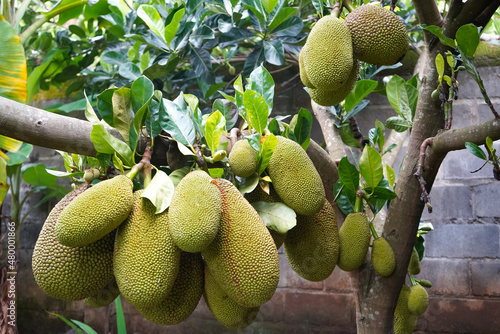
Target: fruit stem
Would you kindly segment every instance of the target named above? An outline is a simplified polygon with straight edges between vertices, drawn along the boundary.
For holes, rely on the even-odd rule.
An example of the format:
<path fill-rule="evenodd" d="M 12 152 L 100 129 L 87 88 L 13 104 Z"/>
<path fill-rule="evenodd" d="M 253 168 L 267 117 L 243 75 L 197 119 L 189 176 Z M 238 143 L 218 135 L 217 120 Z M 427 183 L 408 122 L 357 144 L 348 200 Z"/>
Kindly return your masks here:
<path fill-rule="evenodd" d="M 134 179 L 139 172 L 141 170 L 146 166 L 147 169 L 149 165 L 149 180 L 151 176 L 151 166 L 150 159 L 151 161 L 152 151 L 151 140 L 152 139 L 148 138 L 146 144 L 146 148 L 140 162 L 132 167 L 132 168 L 126 175 L 129 179 Z M 145 178 L 147 172 L 145 170 Z M 146 183 L 146 178 L 145 181 Z"/>
<path fill-rule="evenodd" d="M 351 12 L 355 9 L 353 5 L 350 0 L 343 0 L 342 2 L 342 6 L 348 10 L 350 12 Z"/>
<path fill-rule="evenodd" d="M 410 277 L 411 285 L 413 286 L 418 284 L 416 280 L 413 275 L 410 275 Z"/>
<path fill-rule="evenodd" d="M 371 222 L 369 223 L 370 229 L 371 231 L 374 239 L 378 239 L 379 237 L 375 229 L 373 224 Z"/>
<path fill-rule="evenodd" d="M 364 192 L 360 190 L 357 191 L 356 198 L 354 208 L 354 212 L 363 212 L 364 210 L 363 200 Z"/>

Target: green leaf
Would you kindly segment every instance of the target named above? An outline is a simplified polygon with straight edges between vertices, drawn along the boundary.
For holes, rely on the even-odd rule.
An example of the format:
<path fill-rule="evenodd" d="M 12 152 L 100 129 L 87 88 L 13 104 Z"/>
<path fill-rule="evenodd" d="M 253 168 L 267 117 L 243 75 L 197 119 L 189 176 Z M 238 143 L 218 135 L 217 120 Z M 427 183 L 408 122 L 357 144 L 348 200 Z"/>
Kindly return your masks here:
<path fill-rule="evenodd" d="M 295 121 L 290 122 L 290 127 L 293 127 L 293 131 L 295 138 L 300 145 L 301 145 L 305 151 L 309 145 L 310 141 L 310 137 L 312 126 L 312 117 L 311 113 L 307 110 L 302 107 L 299 112 L 296 116 Z M 292 122 L 296 123 L 292 126 Z"/>
<path fill-rule="evenodd" d="M 165 29 L 163 20 L 159 13 L 154 6 L 148 5 L 140 5 L 137 10 L 137 14 L 155 34 L 159 36 L 166 41 L 165 33 Z M 166 43 L 169 44 L 169 42 Z"/>
<path fill-rule="evenodd" d="M 408 121 L 412 121 L 412 116 L 414 112 L 412 110 L 413 105 L 416 95 L 418 98 L 418 91 L 412 85 L 407 85 L 403 78 L 396 75 L 394 75 L 387 84 L 386 89 L 388 99 L 390 103 L 394 109 L 400 116 Z"/>
<path fill-rule="evenodd" d="M 277 39 L 273 39 L 271 40 L 266 40 L 263 42 L 264 48 L 264 53 L 266 61 L 273 65 L 280 66 L 285 64 L 284 51 L 283 45 L 281 41 Z"/>
<path fill-rule="evenodd" d="M 280 233 L 285 233 L 297 225 L 296 217 L 296 214 L 293 209 L 292 209 L 283 203 L 272 203 L 259 201 L 251 203 L 251 204 L 257 212 L 266 225 L 267 227 Z"/>
<path fill-rule="evenodd" d="M 177 187 L 178 184 L 182 179 L 185 176 L 191 171 L 191 167 L 189 166 L 185 166 L 185 167 L 178 169 L 170 173 L 169 177 L 170 177 L 174 185 L 174 187 Z"/>
<path fill-rule="evenodd" d="M 173 182 L 170 178 L 164 171 L 158 170 L 153 178 L 149 184 L 145 189 L 141 196 L 143 198 L 147 198 L 154 205 L 156 209 L 155 214 L 161 213 L 167 209 L 170 205 L 174 190 L 175 187 Z"/>
<path fill-rule="evenodd" d="M 391 190 L 380 186 L 376 186 L 375 188 L 368 187 L 364 189 L 366 192 L 371 194 L 369 199 L 378 199 L 384 201 L 392 200 L 393 199 L 397 197 L 396 193 L 395 193 Z"/>
<path fill-rule="evenodd" d="M 351 193 L 355 193 L 358 189 L 360 180 L 359 173 L 355 166 L 348 161 L 347 157 L 343 157 L 340 161 L 338 166 L 338 170 L 339 178 L 344 186 L 346 190 L 350 191 Z"/>
<path fill-rule="evenodd" d="M 251 135 L 246 137 L 251 147 L 255 150 L 260 153 L 261 151 L 261 139 L 262 137 L 260 133 L 255 133 Z"/>
<path fill-rule="evenodd" d="M 179 29 L 181 19 L 184 17 L 185 9 L 186 8 L 179 8 L 175 13 L 172 18 L 172 19 L 164 29 L 164 38 L 167 43 L 169 46 L 176 34 Z"/>
<path fill-rule="evenodd" d="M 257 1 L 261 1 L 264 8 L 268 15 L 269 14 L 270 14 L 276 6 L 278 2 L 278 0 L 259 0 Z"/>
<path fill-rule="evenodd" d="M 130 80 L 135 80 L 141 76 L 141 71 L 138 65 L 135 64 L 131 62 L 127 62 L 125 63 L 120 65 L 119 68 L 118 73 L 123 77 Z"/>
<path fill-rule="evenodd" d="M 272 33 L 274 29 L 287 20 L 298 13 L 298 8 L 286 7 L 282 7 L 280 11 L 273 18 L 269 25 L 269 31 Z"/>
<path fill-rule="evenodd" d="M 343 185 L 341 180 L 339 179 L 334 187 L 334 192 L 335 200 L 341 211 L 346 215 L 350 213 L 354 212 L 354 207 L 356 198 L 356 194 L 349 191 Z"/>
<path fill-rule="evenodd" d="M 396 179 L 396 175 L 394 170 L 391 166 L 387 165 L 385 165 L 387 178 L 390 186 L 393 187 L 394 187 L 395 181 Z"/>
<path fill-rule="evenodd" d="M 339 133 L 343 142 L 347 145 L 352 147 L 361 148 L 361 146 L 358 140 L 354 138 L 354 137 L 350 124 L 343 124 L 339 130 Z"/>
<path fill-rule="evenodd" d="M 100 120 L 93 109 L 91 104 L 86 95 L 84 91 L 84 93 L 85 97 L 87 101 L 85 109 L 85 116 L 89 122 L 96 124 L 101 122 L 100 121 Z"/>
<path fill-rule="evenodd" d="M 220 111 L 216 111 L 211 113 L 207 120 L 205 124 L 205 137 L 207 144 L 212 152 L 212 156 L 216 152 L 220 142 L 220 138 L 224 130 L 226 122 L 225 118 Z"/>
<path fill-rule="evenodd" d="M 82 329 L 88 334 L 98 334 L 98 332 L 97 332 L 88 325 L 79 321 L 72 319 L 71 321 L 77 325 Z"/>
<path fill-rule="evenodd" d="M 442 44 L 448 46 L 452 48 L 456 48 L 456 45 L 455 40 L 444 35 L 442 28 L 432 25 L 431 26 L 427 26 L 423 29 L 427 30 L 433 34 L 438 37 Z"/>
<path fill-rule="evenodd" d="M 0 136 L 0 148 L 5 150 L 9 152 L 15 153 L 18 152 L 21 148 L 23 144 L 23 142 L 12 138 L 1 135 Z"/>
<path fill-rule="evenodd" d="M 461 53 L 465 54 L 471 58 L 473 58 L 477 48 L 480 41 L 480 37 L 479 35 L 478 28 L 472 24 L 467 24 L 462 26 L 457 30 L 455 38 Z"/>
<path fill-rule="evenodd" d="M 0 16 L 0 79 L 0 96 L 2 96 L 22 103 L 26 103 L 28 98 L 27 81 L 27 75 L 25 53 L 20 41 L 20 39 L 15 30 L 8 22 L 4 20 L 3 16 Z"/>
<path fill-rule="evenodd" d="M 483 160 L 488 160 L 488 159 L 486 155 L 482 149 L 477 145 L 471 142 L 466 142 L 465 145 L 466 149 L 475 156 Z"/>
<path fill-rule="evenodd" d="M 324 0 L 312 0 L 312 3 L 317 12 L 321 15 L 323 14 L 324 6 Z"/>
<path fill-rule="evenodd" d="M 149 67 L 150 61 L 151 60 L 150 53 L 147 51 L 141 55 L 139 65 L 140 72 L 142 73 Z"/>
<path fill-rule="evenodd" d="M 116 90 L 112 96 L 113 114 L 113 120 L 114 126 L 118 131 L 121 135 L 125 142 L 130 145 L 130 132 L 134 117 L 134 113 L 132 109 L 131 98 L 131 92 L 129 88 L 123 87 Z"/>
<path fill-rule="evenodd" d="M 125 321 L 123 309 L 121 301 L 121 296 L 119 295 L 115 300 L 116 315 L 117 329 L 117 334 L 127 334 L 126 327 L 126 323 Z"/>
<path fill-rule="evenodd" d="M 263 134 L 264 131 L 267 125 L 267 119 L 269 112 L 268 105 L 262 96 L 257 92 L 247 88 L 243 96 L 243 101 L 248 117 L 250 124 L 258 133 Z"/>
<path fill-rule="evenodd" d="M 275 135 L 271 134 L 266 136 L 263 143 L 262 144 L 260 154 L 260 158 L 258 172 L 259 176 L 265 170 L 270 160 L 275 148 L 277 144 L 277 139 Z"/>
<path fill-rule="evenodd" d="M 113 110 L 112 99 L 113 95 L 117 88 L 111 88 L 104 91 L 97 96 L 97 108 L 102 119 L 110 126 L 114 127 L 113 116 Z"/>
<path fill-rule="evenodd" d="M 222 168 L 209 168 L 208 170 L 211 177 L 214 178 L 222 178 L 224 175 L 224 169 Z"/>
<path fill-rule="evenodd" d="M 105 129 L 103 124 L 94 124 L 91 133 L 91 139 L 97 152 L 101 153 L 110 154 L 117 153 L 119 158 L 128 166 L 133 166 L 134 164 L 133 153 L 128 145 L 124 142 L 120 140 L 113 136 Z"/>
<path fill-rule="evenodd" d="M 122 64 L 127 62 L 127 60 L 125 56 L 120 53 L 116 51 L 108 51 L 104 53 L 103 53 L 101 57 L 101 61 L 108 64 L 120 66 Z"/>
<path fill-rule="evenodd" d="M 403 132 L 411 128 L 413 124 L 404 119 L 400 117 L 391 117 L 386 120 L 386 122 L 385 126 L 390 129 L 393 129 L 398 132 Z"/>
<path fill-rule="evenodd" d="M 373 80 L 358 80 L 355 87 L 347 97 L 345 100 L 345 104 L 344 106 L 346 111 L 348 112 L 352 109 L 359 103 L 371 92 L 377 87 L 378 82 Z"/>
<path fill-rule="evenodd" d="M 210 84 L 214 83 L 214 77 L 212 69 L 211 57 L 209 52 L 202 48 L 192 48 L 191 50 L 190 57 L 191 63 L 196 76 L 206 83 Z M 218 87 L 214 90 L 217 91 Z"/>
<path fill-rule="evenodd" d="M 274 81 L 269 71 L 262 65 L 253 70 L 249 77 L 249 83 L 246 88 L 253 90 L 259 93 L 265 100 L 269 107 L 269 115 L 273 107 L 274 92 L 275 86 Z"/>
<path fill-rule="evenodd" d="M 235 104 L 227 100 L 221 99 L 216 99 L 213 104 L 212 106 L 212 110 L 214 111 L 218 110 L 223 114 L 226 121 L 226 131 L 228 131 L 237 123 L 238 117 L 238 110 Z"/>
<path fill-rule="evenodd" d="M 78 334 L 84 334 L 76 325 L 64 317 L 58 314 L 54 313 L 53 313 L 46 311 L 49 314 L 55 316 L 59 318 L 69 326 Z"/>
<path fill-rule="evenodd" d="M 244 178 L 237 184 L 238 190 L 239 190 L 241 194 L 243 194 L 251 192 L 257 187 L 259 183 L 260 177 L 257 173 L 255 173 L 249 177 L 245 178 Z"/>
<path fill-rule="evenodd" d="M 381 157 L 379 153 L 373 148 L 366 145 L 360 158 L 359 164 L 360 172 L 363 178 L 368 185 L 370 187 L 374 188 L 379 184 L 383 177 L 383 169 Z"/>
<path fill-rule="evenodd" d="M 277 122 L 276 118 L 274 118 L 269 122 L 268 126 L 268 130 L 272 133 L 277 136 L 281 135 L 281 132 L 278 121 Z"/>
<path fill-rule="evenodd" d="M 189 116 L 187 109 L 183 110 L 176 104 L 166 99 L 163 99 L 163 103 L 160 104 L 159 114 L 161 127 L 179 142 L 186 146 L 190 147 L 194 143 L 195 137 L 195 130 L 193 122 Z"/>
<path fill-rule="evenodd" d="M 15 152 L 9 152 L 5 155 L 11 160 L 7 162 L 7 165 L 10 166 L 23 163 L 28 157 L 33 149 L 33 145 L 26 143 L 22 143 L 22 145 L 20 149 Z M 0 140 L 1 142 L 1 137 Z"/>
<path fill-rule="evenodd" d="M 492 152 L 494 151 L 493 144 L 493 140 L 488 136 L 485 141 L 485 146 Z"/>
<path fill-rule="evenodd" d="M 51 186 L 57 184 L 57 177 L 47 172 L 44 164 L 37 164 L 37 165 L 29 167 L 23 171 L 23 180 L 27 183 L 34 186 Z"/>
<path fill-rule="evenodd" d="M 448 75 L 444 75 L 443 78 L 450 87 L 452 86 L 452 82 L 450 77 Z"/>
<path fill-rule="evenodd" d="M 263 44 L 264 43 L 260 42 L 255 45 L 254 49 L 246 58 L 246 60 L 244 66 L 243 75 L 246 76 L 250 76 L 251 73 L 265 62 L 265 54 Z"/>
<path fill-rule="evenodd" d="M 59 19 L 57 23 L 58 25 L 62 25 L 68 21 L 76 18 L 83 12 L 83 7 L 87 2 L 80 0 L 63 0 L 58 3 L 48 12 L 43 14 L 48 17 L 52 17 L 56 12 L 59 13 Z"/>
<path fill-rule="evenodd" d="M 441 79 L 444 73 L 444 60 L 442 55 L 440 54 L 438 54 L 435 59 L 436 69 L 438 73 L 440 80 L 441 83 Z"/>

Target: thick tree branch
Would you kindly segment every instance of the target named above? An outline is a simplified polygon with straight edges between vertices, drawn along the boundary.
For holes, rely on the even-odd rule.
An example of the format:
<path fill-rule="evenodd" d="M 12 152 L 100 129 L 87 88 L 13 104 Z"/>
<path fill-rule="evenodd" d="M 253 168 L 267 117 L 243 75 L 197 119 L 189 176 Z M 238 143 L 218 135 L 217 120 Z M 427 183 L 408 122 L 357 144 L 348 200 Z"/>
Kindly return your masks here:
<path fill-rule="evenodd" d="M 335 118 L 331 112 L 325 107 L 317 104 L 311 100 L 312 110 L 313 108 L 313 113 L 320 125 L 326 145 L 326 149 L 328 150 L 330 157 L 334 160 L 339 160 L 346 155 L 344 148 L 344 145 L 340 136 L 337 128 L 335 125 Z"/>
<path fill-rule="evenodd" d="M 422 0 L 413 2 L 415 7 L 416 12 L 419 23 L 429 25 L 434 25 L 440 27 L 443 25 L 443 19 L 440 13 L 435 0 Z M 428 44 L 431 39 L 435 37 L 433 34 L 425 30 L 424 31 L 424 36 Z"/>
<path fill-rule="evenodd" d="M 500 0 L 482 0 L 468 1 L 464 3 L 460 0 L 456 0 L 451 3 L 449 12 L 445 19 L 443 33 L 450 38 L 454 38 L 457 30 L 463 25 L 475 22 L 488 22 L 494 12 L 500 4 Z M 493 7 L 496 9 L 492 11 Z M 492 15 L 487 16 L 488 14 Z"/>

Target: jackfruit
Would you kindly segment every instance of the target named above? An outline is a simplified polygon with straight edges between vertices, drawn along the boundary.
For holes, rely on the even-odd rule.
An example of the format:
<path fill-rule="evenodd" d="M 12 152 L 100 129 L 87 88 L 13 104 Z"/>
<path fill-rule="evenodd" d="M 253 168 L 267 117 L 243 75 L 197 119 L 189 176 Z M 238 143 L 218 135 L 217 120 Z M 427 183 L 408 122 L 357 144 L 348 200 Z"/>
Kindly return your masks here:
<path fill-rule="evenodd" d="M 231 168 L 235 175 L 242 177 L 248 177 L 255 173 L 257 169 L 257 151 L 253 149 L 247 140 L 243 139 L 236 142 L 234 146 L 233 146 L 229 155 L 229 164 Z"/>
<path fill-rule="evenodd" d="M 175 189 L 169 209 L 169 230 L 173 240 L 180 249 L 187 252 L 199 252 L 206 248 L 214 239 L 220 225 L 221 220 L 222 200 L 221 194 L 217 186 L 212 181 L 212 176 L 201 170 L 197 170 L 189 173 L 181 180 Z"/>
<path fill-rule="evenodd" d="M 310 96 L 313 101 L 320 105 L 325 106 L 332 106 L 337 104 L 341 102 L 348 96 L 355 86 L 357 81 L 360 68 L 360 63 L 358 60 L 354 60 L 352 70 L 345 84 L 337 89 L 332 91 L 328 91 L 320 89 L 310 88 L 308 90 Z"/>
<path fill-rule="evenodd" d="M 314 25 L 302 50 L 304 69 L 308 79 L 315 88 L 326 90 L 334 90 L 339 88 L 346 83 L 353 66 L 353 53 L 351 35 L 345 24 L 339 19 L 331 14 L 323 17 Z"/>
<path fill-rule="evenodd" d="M 283 202 L 291 208 L 298 214 L 305 215 L 312 215 L 320 211 L 323 206 L 325 199 L 325 192 L 321 178 L 304 149 L 297 143 L 284 137 L 277 136 L 277 144 L 268 164 L 267 169 L 272 181 L 272 185 Z"/>
<path fill-rule="evenodd" d="M 217 282 L 228 296 L 242 306 L 249 307 L 259 306 L 269 300 L 273 295 L 279 281 L 279 259 L 277 249 L 272 238 L 265 225 L 256 211 L 244 198 L 237 189 L 230 181 L 223 179 L 216 179 L 223 198 L 222 220 L 221 225 L 215 239 L 202 253 L 208 267 Z"/>
<path fill-rule="evenodd" d="M 396 261 L 394 252 L 392 248 L 385 238 L 379 237 L 373 241 L 371 256 L 372 264 L 375 271 L 381 276 L 388 277 L 392 274 L 396 266 Z"/>
<path fill-rule="evenodd" d="M 297 215 L 297 225 L 286 233 L 287 234 L 284 245 L 285 254 L 292 269 L 300 276 L 311 281 L 320 281 L 328 278 L 333 271 L 337 263 L 339 254 L 339 239 L 337 223 L 334 210 L 326 199 L 324 205 L 321 211 L 311 216 Z"/>
<path fill-rule="evenodd" d="M 423 280 L 418 280 L 419 284 L 423 286 L 423 287 L 430 288 L 432 287 L 432 282 L 428 280 L 422 279 Z"/>
<path fill-rule="evenodd" d="M 60 214 L 56 225 L 55 232 L 60 243 L 70 247 L 79 247 L 87 245 L 100 239 L 104 236 L 112 231 L 126 219 L 132 207 L 133 199 L 132 189 L 133 185 L 132 181 L 127 177 L 122 174 L 111 179 L 100 182 L 79 196 L 69 204 Z"/>
<path fill-rule="evenodd" d="M 136 308 L 154 307 L 165 299 L 173 286 L 179 270 L 180 250 L 174 243 L 168 231 L 168 210 L 156 215 L 154 206 L 146 199 L 140 197 L 143 190 L 134 192 L 134 201 L 132 210 L 129 216 L 117 230 L 114 252 L 113 269 L 119 289 L 125 299 Z"/>
<path fill-rule="evenodd" d="M 81 247 L 70 247 L 62 245 L 58 240 L 55 233 L 55 228 L 58 217 L 63 210 L 71 201 L 85 193 L 90 186 L 85 183 L 69 193 L 52 209 L 43 226 L 33 251 L 32 266 L 34 277 L 38 285 L 44 292 L 53 297 L 65 300 L 80 300 L 95 294 L 105 286 L 113 277 L 112 263 L 113 255 L 114 231 L 94 243 Z"/>
<path fill-rule="evenodd" d="M 180 260 L 179 271 L 173 286 L 169 294 L 160 304 L 151 307 L 137 308 L 143 317 L 154 323 L 164 325 L 170 325 L 177 324 L 185 320 L 192 314 L 199 302 L 203 293 L 204 285 L 203 261 L 199 253 L 194 253 L 182 252 Z"/>
<path fill-rule="evenodd" d="M 112 302 L 119 296 L 120 292 L 117 285 L 115 278 L 114 277 L 104 288 L 100 290 L 95 294 L 84 299 L 84 302 L 87 306 L 95 308 L 107 306 Z"/>
<path fill-rule="evenodd" d="M 269 228 L 268 229 L 268 230 L 271 235 L 271 236 L 273 239 L 277 249 L 279 249 L 283 244 L 286 238 L 287 234 L 288 233 L 281 233 Z"/>
<path fill-rule="evenodd" d="M 417 316 L 410 313 L 408 306 L 408 300 L 410 293 L 410 289 L 407 285 L 403 285 L 399 295 L 394 315 L 394 330 L 395 334 L 410 334 L 414 331 L 416 324 L 417 320 Z"/>
<path fill-rule="evenodd" d="M 346 218 L 343 224 L 339 230 L 340 250 L 339 259 L 337 264 L 339 268 L 345 271 L 353 271 L 360 267 L 364 261 L 368 250 L 371 237 L 371 232 L 368 221 L 365 214 L 361 212 L 356 213 L 350 213 Z"/>
<path fill-rule="evenodd" d="M 260 306 L 252 307 L 245 307 L 240 305 L 230 298 L 227 293 L 224 292 L 209 271 L 207 267 L 205 267 L 205 274 L 204 299 L 209 309 L 214 315 L 217 320 L 226 327 L 234 330 L 243 329 L 252 323 L 255 319 L 259 311 Z"/>
<path fill-rule="evenodd" d="M 423 314 L 426 310 L 428 306 L 429 302 L 429 297 L 427 292 L 425 288 L 419 284 L 411 286 L 410 293 L 408 299 L 408 309 L 410 313 L 415 315 L 419 315 Z"/>
<path fill-rule="evenodd" d="M 419 256 L 417 251 L 415 247 L 414 247 L 412 251 L 412 252 L 408 268 L 409 273 L 413 275 L 417 275 L 419 274 L 421 270 Z"/>
<path fill-rule="evenodd" d="M 309 88 L 315 88 L 314 86 L 309 80 L 305 71 L 304 66 L 303 56 L 302 49 L 299 55 L 299 71 L 301 80 L 304 85 L 305 86 Z"/>
<path fill-rule="evenodd" d="M 382 7 L 371 5 L 362 5 L 347 15 L 344 21 L 350 32 L 352 39 L 354 56 L 358 59 L 371 64 L 382 65 L 393 65 L 402 59 L 408 50 L 409 40 L 405 26 L 399 17 L 389 10 Z"/>

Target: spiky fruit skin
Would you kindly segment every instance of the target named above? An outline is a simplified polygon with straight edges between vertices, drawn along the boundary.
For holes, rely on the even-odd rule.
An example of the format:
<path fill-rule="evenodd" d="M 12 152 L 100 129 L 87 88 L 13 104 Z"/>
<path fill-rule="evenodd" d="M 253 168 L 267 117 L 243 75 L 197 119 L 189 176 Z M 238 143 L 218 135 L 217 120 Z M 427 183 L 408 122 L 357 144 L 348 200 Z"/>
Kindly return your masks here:
<path fill-rule="evenodd" d="M 337 104 L 343 101 L 350 93 L 355 86 L 357 81 L 360 68 L 360 63 L 358 60 L 354 60 L 352 70 L 345 84 L 335 90 L 331 91 L 322 90 L 322 89 L 309 88 L 308 91 L 312 100 L 318 104 L 324 106 L 332 106 Z"/>
<path fill-rule="evenodd" d="M 353 66 L 353 58 L 351 34 L 343 22 L 335 16 L 327 15 L 322 18 L 314 25 L 302 50 L 304 69 L 308 79 L 313 86 L 319 89 L 328 90 L 333 90 L 337 89 L 346 83 Z"/>
<path fill-rule="evenodd" d="M 221 220 L 222 200 L 221 194 L 216 184 L 212 183 L 212 177 L 204 171 L 198 170 L 189 173 L 180 181 L 174 192 L 169 209 L 169 230 L 173 240 L 180 249 L 187 252 L 199 252 L 206 248 L 213 240 L 219 228 Z"/>
<path fill-rule="evenodd" d="M 279 280 L 279 258 L 275 244 L 263 221 L 255 210 L 244 198 L 232 183 L 224 179 L 216 179 L 223 198 L 222 219 L 221 225 L 215 239 L 202 253 L 208 267 L 215 279 L 228 296 L 240 305 L 247 307 L 259 306 L 269 300 L 273 296 Z"/>
<path fill-rule="evenodd" d="M 354 10 L 346 16 L 344 22 L 351 34 L 353 46 L 353 52 L 355 57 L 360 60 L 371 64 L 382 65 L 393 65 L 403 58 L 408 49 L 409 41 L 408 35 L 405 26 L 398 16 L 389 10 L 382 7 L 370 5 L 362 5 Z"/>
<path fill-rule="evenodd" d="M 141 198 L 142 190 L 134 192 L 134 204 L 129 216 L 123 224 L 118 228 L 115 243 L 113 263 L 114 274 L 120 291 L 125 299 L 136 308 L 154 307 L 164 300 L 173 286 L 179 270 L 180 250 L 174 243 L 168 231 L 168 216 L 167 211 L 155 216 L 155 208 L 147 199 Z"/>
<path fill-rule="evenodd" d="M 284 248 L 286 256 L 291 267 L 299 276 L 311 281 L 321 281 L 329 277 L 333 271 L 337 263 L 339 254 L 339 239 L 337 223 L 334 211 L 328 200 L 325 200 L 323 208 L 317 213 L 311 216 L 297 215 L 297 225 L 288 231 L 284 244 Z"/>
<path fill-rule="evenodd" d="M 287 233 L 281 233 L 269 228 L 268 229 L 268 230 L 272 237 L 275 243 L 277 249 L 278 249 L 283 245 L 287 235 Z"/>
<path fill-rule="evenodd" d="M 315 88 L 315 87 L 309 80 L 305 71 L 303 57 L 302 49 L 299 55 L 299 72 L 301 80 L 304 85 L 305 86 L 309 88 Z"/>
<path fill-rule="evenodd" d="M 95 294 L 84 299 L 84 302 L 87 306 L 95 308 L 103 307 L 108 305 L 116 299 L 120 293 L 115 278 L 113 278 L 104 288 L 100 290 Z"/>
<path fill-rule="evenodd" d="M 359 212 L 357 213 L 352 213 L 347 216 L 343 224 L 339 230 L 340 251 L 338 263 L 337 264 L 339 268 L 345 271 L 352 271 L 358 269 L 364 261 L 368 250 L 371 237 L 371 231 L 369 227 L 369 223 L 364 213 Z"/>
<path fill-rule="evenodd" d="M 399 295 L 394 315 L 394 330 L 395 334 L 409 334 L 413 333 L 417 320 L 417 316 L 410 313 L 408 306 L 408 301 L 410 293 L 410 289 L 407 285 L 403 285 Z"/>
<path fill-rule="evenodd" d="M 277 144 L 268 164 L 267 169 L 272 181 L 273 186 L 277 193 L 284 203 L 294 210 L 297 214 L 306 215 L 312 215 L 320 211 L 323 206 L 325 199 L 325 192 L 321 178 L 314 165 L 303 148 L 297 143 L 284 137 L 277 136 Z"/>
<path fill-rule="evenodd" d="M 132 207 L 133 199 L 133 195 L 132 191 L 133 185 L 132 181 L 127 177 L 122 174 L 111 179 L 100 182 L 76 198 L 60 213 L 56 226 L 55 232 L 60 243 L 70 247 L 79 247 L 87 245 L 96 241 L 108 234 L 124 221 L 127 217 Z"/>
<path fill-rule="evenodd" d="M 425 288 L 419 284 L 417 284 L 411 287 L 410 292 L 408 299 L 408 309 L 410 313 L 415 315 L 419 315 L 423 314 L 426 310 L 428 306 L 429 302 L 429 297 L 427 292 Z"/>
<path fill-rule="evenodd" d="M 259 311 L 260 306 L 252 307 L 245 307 L 240 305 L 230 298 L 227 293 L 224 292 L 206 267 L 205 272 L 204 299 L 209 309 L 214 315 L 217 320 L 226 327 L 234 330 L 243 329 L 252 323 L 255 319 Z"/>
<path fill-rule="evenodd" d="M 35 279 L 38 285 L 44 292 L 53 297 L 65 300 L 80 300 L 95 294 L 105 286 L 113 277 L 112 265 L 113 253 L 113 247 L 115 231 L 94 243 L 81 247 L 69 247 L 61 244 L 56 237 L 55 230 L 57 219 L 61 212 L 71 201 L 85 193 L 90 186 L 84 184 L 68 194 L 52 209 L 43 226 L 33 251 L 32 262 L 32 268 Z"/>
<path fill-rule="evenodd" d="M 232 148 L 228 158 L 231 169 L 235 175 L 242 177 L 248 177 L 255 173 L 257 169 L 257 151 L 253 149 L 247 140 L 243 139 L 236 142 Z"/>
<path fill-rule="evenodd" d="M 159 304 L 153 307 L 137 308 L 140 313 L 145 318 L 154 323 L 164 325 L 170 325 L 177 324 L 185 320 L 192 314 L 201 298 L 204 286 L 203 261 L 199 253 L 194 253 L 182 252 L 180 260 L 179 272 L 172 288 L 167 297 Z"/>
<path fill-rule="evenodd" d="M 396 261 L 394 252 L 392 248 L 385 238 L 379 237 L 373 241 L 372 251 L 371 256 L 372 264 L 375 270 L 380 276 L 387 277 L 393 274 L 396 265 Z"/>
<path fill-rule="evenodd" d="M 421 270 L 419 256 L 417 251 L 415 247 L 414 247 L 412 251 L 412 252 L 408 268 L 409 273 L 413 275 L 417 275 L 419 274 Z"/>

